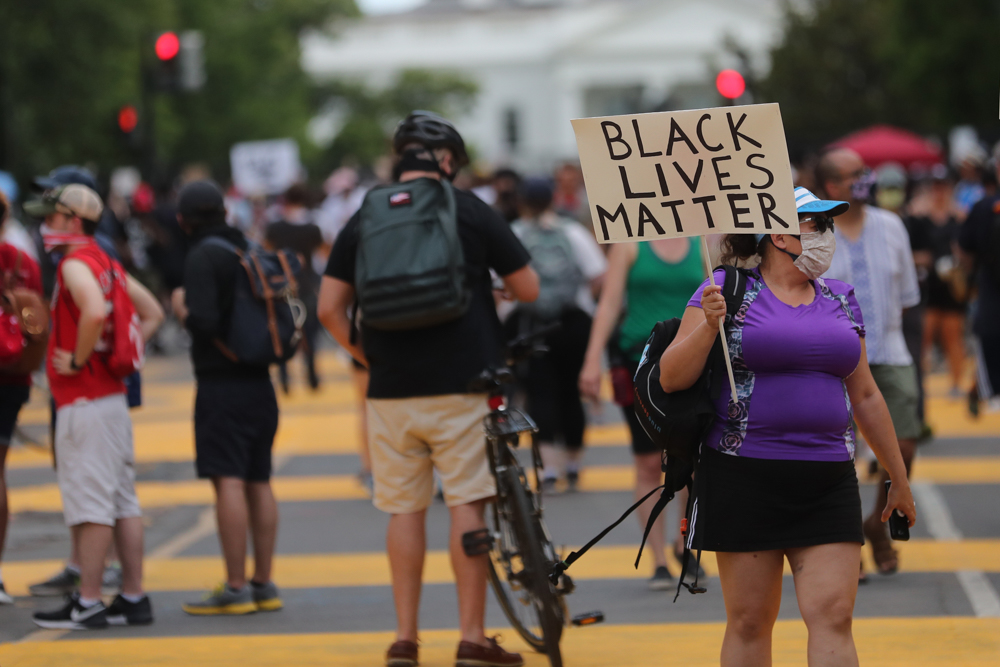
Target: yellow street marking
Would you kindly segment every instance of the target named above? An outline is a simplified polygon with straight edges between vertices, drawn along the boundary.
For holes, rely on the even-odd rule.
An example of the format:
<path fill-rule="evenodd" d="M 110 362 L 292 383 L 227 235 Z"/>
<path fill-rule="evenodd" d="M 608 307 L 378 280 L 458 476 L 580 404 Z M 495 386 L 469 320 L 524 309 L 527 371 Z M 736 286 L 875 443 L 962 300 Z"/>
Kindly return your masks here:
<path fill-rule="evenodd" d="M 353 475 L 332 475 L 328 476 L 278 477 L 272 478 L 272 486 L 277 499 L 285 502 L 363 499 L 368 497 L 367 492 Z M 177 482 L 142 482 L 135 484 L 140 504 L 145 508 L 166 507 L 185 505 L 209 505 L 215 503 L 211 484 L 206 480 L 186 480 Z M 41 512 L 62 512 L 61 499 L 57 484 L 46 484 L 9 490 L 9 506 L 12 513 L 32 511 Z"/>
<path fill-rule="evenodd" d="M 260 667 L 293 664 L 303 667 L 355 667 L 381 664 L 386 649 L 395 637 L 392 632 L 354 632 L 350 633 L 238 635 L 191 637 L 96 639 L 0 646 L 0 661 L 6 667 L 37 667 L 41 665 L 123 667 L 187 665 Z M 940 617 L 936 618 L 867 618 L 854 620 L 853 631 L 861 663 L 869 667 L 994 667 L 1000 660 L 1000 619 Z M 566 629 L 560 646 L 567 667 L 626 667 L 671 663 L 702 667 L 717 666 L 725 626 L 722 622 L 689 624 L 607 625 Z M 773 646 L 774 667 L 799 667 L 806 663 L 806 629 L 800 620 L 781 620 L 774 625 Z M 425 630 L 420 635 L 420 663 L 425 667 L 453 666 L 458 630 Z M 510 628 L 492 628 L 488 634 L 503 633 L 507 649 L 521 652 L 528 667 L 547 667 L 546 656 L 532 652 Z"/>
<path fill-rule="evenodd" d="M 941 484 L 1000 484 L 1000 457 L 921 457 L 915 463 L 913 480 Z M 353 475 L 326 475 L 328 476 L 276 477 L 272 479 L 277 497 L 284 502 L 349 500 L 368 497 Z M 211 487 L 206 480 L 185 480 L 170 482 L 140 482 L 136 486 L 140 502 L 144 507 L 167 507 L 179 505 L 207 505 L 213 502 Z M 613 492 L 628 491 L 634 489 L 634 467 L 617 465 L 586 468 L 581 473 L 580 490 L 586 492 Z M 55 483 L 15 488 L 8 491 L 11 512 L 60 512 L 62 503 Z M 306 427 L 289 427 L 275 451 L 283 455 L 294 454 L 329 453 L 329 449 L 313 448 L 315 443 L 305 436 Z M 178 461 L 191 460 L 176 449 L 169 449 L 165 441 L 160 441 L 161 455 L 176 454 Z M 330 417 L 315 417 L 316 422 Z M 140 463 L 146 460 L 137 456 Z"/>
<path fill-rule="evenodd" d="M 285 588 L 388 586 L 391 582 L 387 558 L 384 552 L 362 552 L 358 553 L 277 555 L 275 563 L 275 582 Z M 919 540 L 894 545 L 900 550 L 900 568 L 902 572 L 954 572 L 964 570 L 1000 572 L 1000 539 L 950 542 Z M 225 576 L 221 557 L 148 558 L 144 564 L 144 586 L 151 591 L 194 591 L 211 588 Z M 647 551 L 638 569 L 633 567 L 638 545 L 596 546 L 567 571 L 578 582 L 596 580 L 632 580 L 649 578 L 652 565 Z M 62 567 L 60 561 L 9 561 L 4 563 L 4 578 L 8 593 L 25 596 L 29 584 L 45 579 Z M 454 582 L 448 552 L 433 550 L 427 553 L 423 580 L 429 584 L 445 584 Z M 703 552 L 701 564 L 710 576 L 717 576 L 718 570 L 714 553 Z M 680 564 L 670 555 L 668 559 L 674 576 L 680 573 Z M 875 571 L 867 548 L 863 552 L 868 572 Z M 560 546 L 560 553 L 565 557 L 573 548 Z M 786 561 L 785 574 L 791 574 Z"/>
<path fill-rule="evenodd" d="M 284 415 L 280 418 L 274 453 L 285 455 L 339 454 L 350 454 L 358 452 L 359 434 L 358 416 L 349 412 L 327 414 L 312 414 Z M 181 462 L 194 460 L 194 443 L 193 422 L 181 421 L 153 423 L 136 423 L 133 428 L 136 459 L 137 463 Z M 51 453 L 45 448 L 28 446 L 11 448 L 8 455 L 8 465 L 9 469 L 47 467 L 52 465 Z"/>
<path fill-rule="evenodd" d="M 941 484 L 1000 484 L 1000 457 L 922 457 L 918 455 L 913 466 L 913 480 Z M 632 489 L 634 484 L 634 467 L 627 466 L 598 466 L 582 469 L 580 477 L 580 489 L 586 491 L 622 491 Z M 859 479 L 866 480 L 866 474 L 859 468 Z"/>

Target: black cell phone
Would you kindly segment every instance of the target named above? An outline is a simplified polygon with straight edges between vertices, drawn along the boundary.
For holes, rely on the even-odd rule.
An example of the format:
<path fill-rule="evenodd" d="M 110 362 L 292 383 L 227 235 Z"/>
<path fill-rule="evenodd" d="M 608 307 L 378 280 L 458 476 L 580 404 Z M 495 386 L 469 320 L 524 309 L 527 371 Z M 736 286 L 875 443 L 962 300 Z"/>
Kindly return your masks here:
<path fill-rule="evenodd" d="M 908 521 L 907 517 L 898 510 L 894 510 L 891 514 L 888 522 L 890 536 L 892 540 L 901 541 L 908 541 L 910 537 Z M 887 495 L 891 485 L 891 481 L 887 480 L 885 484 Z"/>

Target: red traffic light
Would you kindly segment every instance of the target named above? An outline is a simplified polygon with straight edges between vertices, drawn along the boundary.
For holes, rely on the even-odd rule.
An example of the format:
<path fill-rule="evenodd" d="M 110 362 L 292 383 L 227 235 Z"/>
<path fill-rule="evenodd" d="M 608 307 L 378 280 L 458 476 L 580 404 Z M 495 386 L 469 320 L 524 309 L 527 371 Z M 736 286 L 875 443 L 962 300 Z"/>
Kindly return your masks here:
<path fill-rule="evenodd" d="M 745 90 L 745 82 L 743 76 L 735 70 L 728 69 L 720 72 L 716 79 L 716 86 L 719 93 L 724 97 L 728 99 L 734 99 L 740 97 Z"/>
<path fill-rule="evenodd" d="M 180 50 L 180 41 L 177 34 L 173 32 L 163 32 L 157 39 L 155 43 L 155 51 L 158 58 L 164 61 L 170 60 L 176 57 Z"/>
<path fill-rule="evenodd" d="M 138 124 L 138 115 L 134 106 L 126 105 L 119 110 L 118 117 L 118 126 L 122 132 L 128 134 L 134 131 Z"/>

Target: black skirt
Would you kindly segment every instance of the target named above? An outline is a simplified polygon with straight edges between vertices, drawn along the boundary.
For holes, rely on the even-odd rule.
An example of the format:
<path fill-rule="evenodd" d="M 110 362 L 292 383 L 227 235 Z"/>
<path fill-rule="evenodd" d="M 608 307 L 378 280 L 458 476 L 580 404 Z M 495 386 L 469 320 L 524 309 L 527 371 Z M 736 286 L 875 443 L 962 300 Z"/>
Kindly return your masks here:
<path fill-rule="evenodd" d="M 783 549 L 846 542 L 864 543 L 862 528 L 862 512 L 857 475 L 852 461 L 828 462 L 758 459 L 728 455 L 704 446 L 695 480 L 696 504 L 692 510 L 692 547 L 710 551 L 741 552 Z"/>

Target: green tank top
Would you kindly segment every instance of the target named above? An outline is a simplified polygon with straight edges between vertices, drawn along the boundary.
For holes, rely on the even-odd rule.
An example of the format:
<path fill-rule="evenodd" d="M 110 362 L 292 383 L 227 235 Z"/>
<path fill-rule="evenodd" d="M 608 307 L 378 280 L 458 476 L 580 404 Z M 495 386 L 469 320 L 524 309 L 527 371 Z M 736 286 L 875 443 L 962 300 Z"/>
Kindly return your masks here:
<path fill-rule="evenodd" d="M 638 255 L 628 275 L 626 284 L 627 314 L 621 327 L 620 342 L 622 350 L 638 360 L 642 350 L 633 350 L 646 342 L 654 325 L 659 321 L 682 316 L 689 300 L 705 279 L 700 248 L 700 244 L 691 239 L 689 243 L 689 251 L 683 259 L 676 263 L 665 262 L 655 253 L 648 242 L 639 242 Z"/>

